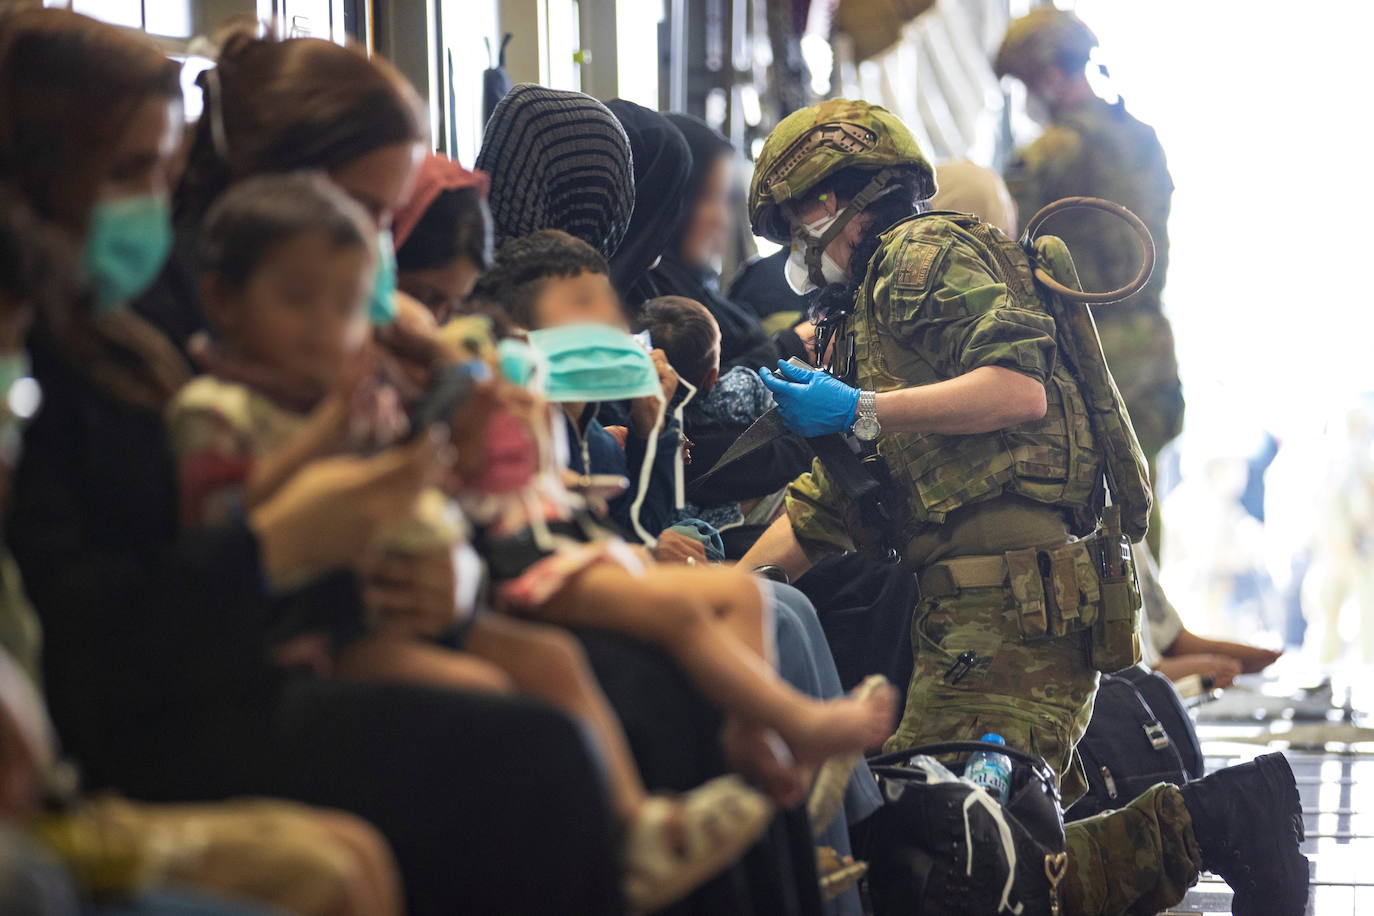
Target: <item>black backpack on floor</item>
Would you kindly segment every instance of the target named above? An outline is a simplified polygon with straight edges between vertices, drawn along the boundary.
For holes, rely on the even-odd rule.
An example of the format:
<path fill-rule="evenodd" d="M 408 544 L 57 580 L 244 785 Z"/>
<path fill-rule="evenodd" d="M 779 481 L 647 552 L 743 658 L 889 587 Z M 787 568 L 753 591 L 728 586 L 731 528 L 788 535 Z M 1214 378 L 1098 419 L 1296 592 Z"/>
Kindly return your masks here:
<path fill-rule="evenodd" d="M 855 830 L 855 857 L 869 862 L 868 893 L 874 916 L 983 916 L 1008 909 L 1024 916 L 1048 916 L 1059 911 L 1055 904 L 1067 865 L 1062 817 L 1055 776 L 1042 759 L 1002 745 L 973 742 L 946 742 L 885 754 L 869 761 L 886 803 Z M 925 772 L 907 764 L 913 755 L 939 756 L 989 750 L 1007 755 L 1013 762 L 1009 802 L 1004 808 L 990 801 L 1002 814 L 1001 826 L 982 804 L 969 805 L 970 795 L 982 791 L 965 782 L 928 783 Z"/>
<path fill-rule="evenodd" d="M 1193 722 L 1169 679 L 1140 665 L 1102 676 L 1091 721 L 1077 748 L 1087 778 L 1088 792 L 1065 812 L 1065 821 L 1079 820 L 1106 810 L 1121 808 L 1155 784 L 1165 782 L 1180 785 L 1203 776 L 1203 756 Z"/>

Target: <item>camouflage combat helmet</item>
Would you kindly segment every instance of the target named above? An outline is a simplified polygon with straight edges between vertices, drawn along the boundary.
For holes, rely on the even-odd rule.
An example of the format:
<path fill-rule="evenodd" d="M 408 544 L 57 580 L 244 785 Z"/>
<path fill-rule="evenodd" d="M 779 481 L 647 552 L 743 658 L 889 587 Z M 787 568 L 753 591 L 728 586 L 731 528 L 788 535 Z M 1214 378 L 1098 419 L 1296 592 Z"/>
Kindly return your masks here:
<path fill-rule="evenodd" d="M 756 161 L 748 199 L 753 233 L 786 245 L 792 236 L 784 209 L 828 177 L 848 167 L 874 171 L 874 178 L 861 190 L 822 236 L 808 243 L 806 255 L 811 273 L 819 285 L 821 252 L 852 218 L 899 179 L 915 177 L 918 197 L 926 200 L 936 192 L 935 172 L 907 127 L 888 110 L 861 100 L 831 99 L 792 113 L 772 130 Z"/>
<path fill-rule="evenodd" d="M 1092 50 L 1098 46 L 1097 36 L 1075 14 L 1048 6 L 1037 8 L 1010 24 L 994 61 L 994 70 L 999 78 L 1009 74 L 1027 83 L 1046 66 L 1057 66 L 1067 71 L 1081 69 L 1089 60 Z"/>

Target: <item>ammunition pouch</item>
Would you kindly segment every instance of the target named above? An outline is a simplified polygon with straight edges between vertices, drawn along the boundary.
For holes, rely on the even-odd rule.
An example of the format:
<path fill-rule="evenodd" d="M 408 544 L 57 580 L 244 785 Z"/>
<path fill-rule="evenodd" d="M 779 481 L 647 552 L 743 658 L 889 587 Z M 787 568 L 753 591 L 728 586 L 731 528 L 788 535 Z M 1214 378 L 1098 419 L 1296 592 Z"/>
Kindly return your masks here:
<path fill-rule="evenodd" d="M 1140 627 L 1141 595 L 1128 542 L 1120 534 L 1101 529 L 1088 538 L 1049 548 L 1026 548 L 999 555 L 960 557 L 932 564 L 919 576 L 922 598 L 953 597 L 966 588 L 1004 588 L 1010 592 L 1014 621 L 1011 636 L 1025 643 L 1080 633 L 1088 663 L 1096 670 L 1110 673 L 1140 662 Z"/>

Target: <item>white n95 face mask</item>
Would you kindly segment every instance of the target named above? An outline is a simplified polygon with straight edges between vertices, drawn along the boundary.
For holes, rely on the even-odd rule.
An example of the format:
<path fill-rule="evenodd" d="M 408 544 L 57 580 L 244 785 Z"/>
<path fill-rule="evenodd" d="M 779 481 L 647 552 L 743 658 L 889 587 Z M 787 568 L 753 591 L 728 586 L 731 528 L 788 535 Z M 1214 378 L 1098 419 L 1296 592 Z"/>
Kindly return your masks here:
<path fill-rule="evenodd" d="M 783 272 L 789 286 L 796 295 L 804 295 L 820 287 L 812 280 L 806 261 L 806 253 L 810 243 L 820 238 L 838 218 L 839 212 L 805 224 L 794 234 L 790 253 Z M 843 282 L 846 278 L 846 273 L 826 251 L 821 254 L 821 269 L 824 279 L 829 283 Z"/>

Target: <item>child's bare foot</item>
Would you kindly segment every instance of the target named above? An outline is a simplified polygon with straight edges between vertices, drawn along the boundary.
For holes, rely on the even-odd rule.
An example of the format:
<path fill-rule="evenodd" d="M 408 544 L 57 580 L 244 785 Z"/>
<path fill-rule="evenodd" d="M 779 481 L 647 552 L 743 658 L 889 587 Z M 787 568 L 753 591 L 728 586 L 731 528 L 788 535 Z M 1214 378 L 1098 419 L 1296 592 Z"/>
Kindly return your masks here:
<path fill-rule="evenodd" d="M 832 756 L 821 764 L 818 770 L 808 798 L 807 809 L 814 836 L 819 837 L 839 813 L 852 772 L 862 758 L 861 751 L 852 751 Z M 892 688 L 882 675 L 871 675 L 851 692 L 850 699 L 856 702 L 867 702 L 876 695 L 892 692 Z"/>
<path fill-rule="evenodd" d="M 838 755 L 856 753 L 880 744 L 891 734 L 895 717 L 896 691 L 877 675 L 863 683 L 849 696 L 826 702 L 810 702 L 793 722 L 783 724 L 778 728 L 800 765 L 808 769 L 814 768 L 827 759 Z"/>
<path fill-rule="evenodd" d="M 798 766 L 786 744 L 776 731 L 731 717 L 721 732 L 722 750 L 730 766 L 748 779 L 781 807 L 789 808 L 801 803 L 809 777 Z"/>

